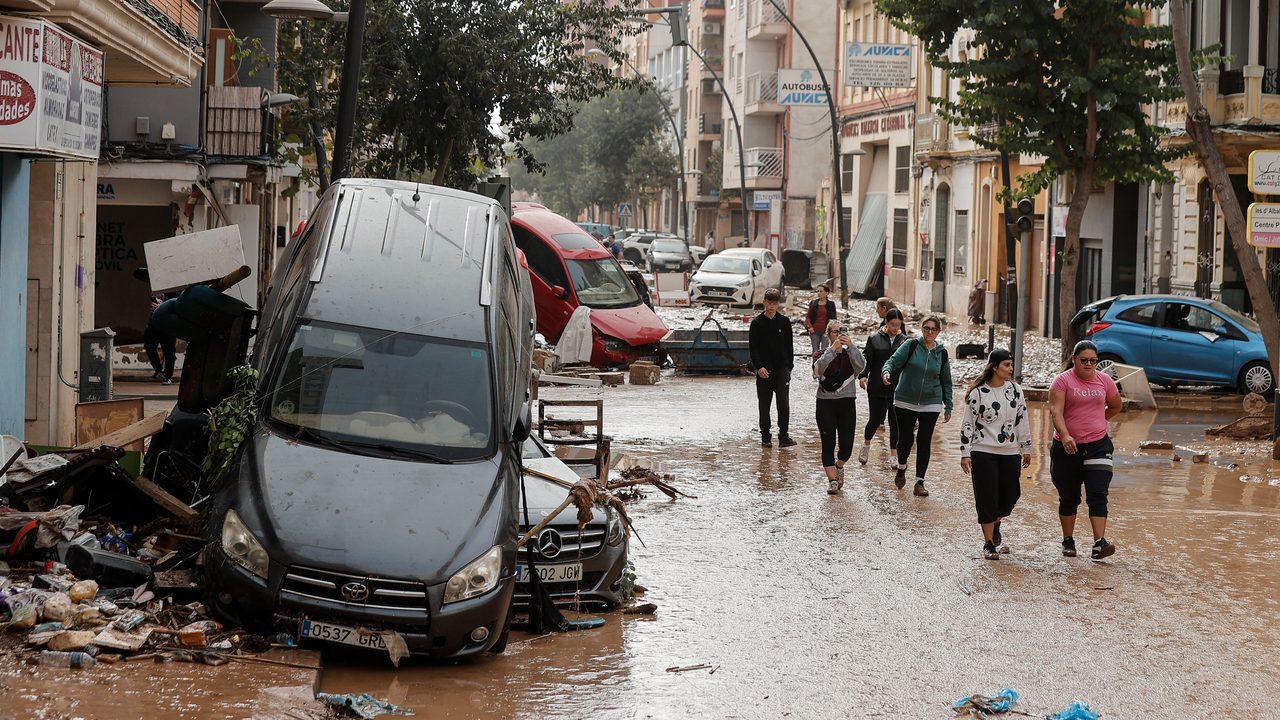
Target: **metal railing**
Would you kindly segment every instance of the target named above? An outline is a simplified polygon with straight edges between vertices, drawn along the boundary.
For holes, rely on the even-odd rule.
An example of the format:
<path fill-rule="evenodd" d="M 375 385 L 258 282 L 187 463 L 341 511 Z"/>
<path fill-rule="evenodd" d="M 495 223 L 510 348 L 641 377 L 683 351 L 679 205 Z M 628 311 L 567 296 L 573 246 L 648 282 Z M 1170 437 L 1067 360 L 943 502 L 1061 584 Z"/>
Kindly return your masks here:
<path fill-rule="evenodd" d="M 949 128 L 945 120 L 935 114 L 917 116 L 915 127 L 915 142 L 917 152 L 925 152 L 947 150 L 950 145 Z"/>
<path fill-rule="evenodd" d="M 750 105 L 765 102 L 771 102 L 776 103 L 778 99 L 778 84 L 777 73 L 754 73 L 746 77 L 745 96 L 745 105 Z"/>
<path fill-rule="evenodd" d="M 722 122 L 720 117 L 709 118 L 708 113 L 700 113 L 698 129 L 699 134 L 721 134 L 722 130 Z"/>
<path fill-rule="evenodd" d="M 748 7 L 748 19 L 747 26 L 750 31 L 765 25 L 779 24 L 786 25 L 786 19 L 769 0 L 750 0 Z"/>
<path fill-rule="evenodd" d="M 781 148 L 773 147 L 755 147 L 746 149 L 744 158 L 746 165 L 744 169 L 746 179 L 766 177 L 767 178 L 781 178 L 783 174 L 783 153 Z"/>

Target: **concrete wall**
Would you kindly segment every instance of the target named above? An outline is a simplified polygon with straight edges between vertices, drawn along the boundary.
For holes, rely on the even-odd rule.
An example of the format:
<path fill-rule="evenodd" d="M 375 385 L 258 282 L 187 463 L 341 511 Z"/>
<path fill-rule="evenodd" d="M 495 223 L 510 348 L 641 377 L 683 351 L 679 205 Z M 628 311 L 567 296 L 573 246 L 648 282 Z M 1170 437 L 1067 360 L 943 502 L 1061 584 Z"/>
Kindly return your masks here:
<path fill-rule="evenodd" d="M 175 125 L 175 136 L 174 144 L 198 147 L 200 143 L 199 133 L 200 127 L 201 86 L 197 83 L 187 88 L 158 88 L 110 86 L 106 95 L 106 125 L 103 134 L 107 141 L 120 143 L 142 141 L 161 143 L 161 131 L 164 124 L 169 121 Z M 150 133 L 140 137 L 136 132 L 136 119 L 142 115 L 150 119 Z"/>
<path fill-rule="evenodd" d="M 0 344 L 0 433 L 21 436 L 25 402 L 22 389 L 25 385 L 27 352 L 25 339 L 29 298 L 27 284 L 29 163 L 16 154 L 4 153 L 0 155 L 0 338 L 5 339 Z"/>

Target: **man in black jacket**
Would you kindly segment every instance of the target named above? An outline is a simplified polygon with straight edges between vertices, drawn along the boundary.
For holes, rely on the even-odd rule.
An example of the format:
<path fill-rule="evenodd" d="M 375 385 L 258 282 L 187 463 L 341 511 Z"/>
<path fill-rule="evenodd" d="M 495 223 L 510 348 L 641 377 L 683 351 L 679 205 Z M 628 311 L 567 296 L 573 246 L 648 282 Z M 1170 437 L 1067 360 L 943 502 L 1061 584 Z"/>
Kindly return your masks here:
<path fill-rule="evenodd" d="M 787 317 L 778 313 L 780 294 L 777 289 L 770 288 L 764 294 L 764 311 L 751 322 L 749 332 L 749 344 L 751 359 L 751 367 L 756 373 L 756 385 L 760 415 L 760 428 L 763 447 L 772 447 L 770 409 L 772 399 L 776 394 L 778 415 L 779 447 L 785 448 L 798 444 L 788 435 L 789 411 L 789 384 L 794 352 L 791 322 Z"/>

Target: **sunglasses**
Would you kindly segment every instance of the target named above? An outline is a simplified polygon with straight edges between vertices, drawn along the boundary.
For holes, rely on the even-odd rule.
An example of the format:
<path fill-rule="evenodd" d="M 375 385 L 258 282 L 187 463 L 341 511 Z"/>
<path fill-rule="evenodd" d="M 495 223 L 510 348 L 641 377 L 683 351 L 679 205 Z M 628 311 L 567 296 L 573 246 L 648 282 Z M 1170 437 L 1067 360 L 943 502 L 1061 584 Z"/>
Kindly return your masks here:
<path fill-rule="evenodd" d="M 1098 361 L 1098 358 L 1092 358 L 1078 357 L 1075 361 L 1085 365 L 1096 365 Z"/>

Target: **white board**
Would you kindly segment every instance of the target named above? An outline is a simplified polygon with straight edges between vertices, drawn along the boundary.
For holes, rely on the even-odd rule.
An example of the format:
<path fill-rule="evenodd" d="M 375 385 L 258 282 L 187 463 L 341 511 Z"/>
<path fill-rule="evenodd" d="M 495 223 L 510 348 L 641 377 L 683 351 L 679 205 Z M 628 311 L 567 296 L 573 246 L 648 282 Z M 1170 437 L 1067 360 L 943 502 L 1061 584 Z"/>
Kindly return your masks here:
<path fill-rule="evenodd" d="M 247 264 L 241 240 L 240 227 L 230 226 L 181 235 L 145 243 L 144 250 L 153 293 L 161 293 L 177 290 L 223 277 Z"/>
<path fill-rule="evenodd" d="M 1122 398 L 1139 402 L 1143 408 L 1156 409 L 1157 405 L 1144 369 L 1140 367 L 1116 363 L 1111 366 L 1111 371 L 1121 392 Z"/>
<path fill-rule="evenodd" d="M 688 284 L 689 273 L 680 272 L 678 273 L 655 273 L 655 279 L 656 293 L 659 306 L 691 306 Z"/>

